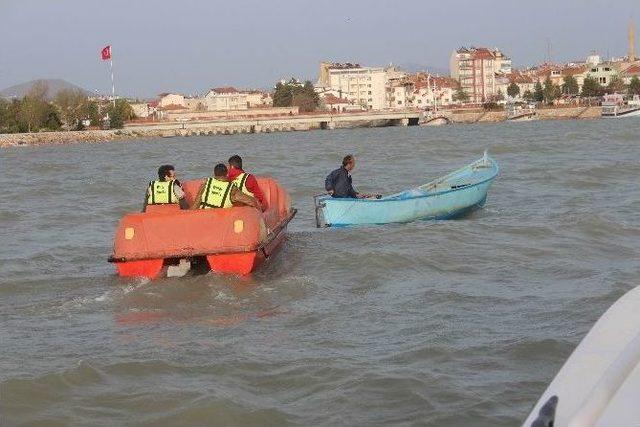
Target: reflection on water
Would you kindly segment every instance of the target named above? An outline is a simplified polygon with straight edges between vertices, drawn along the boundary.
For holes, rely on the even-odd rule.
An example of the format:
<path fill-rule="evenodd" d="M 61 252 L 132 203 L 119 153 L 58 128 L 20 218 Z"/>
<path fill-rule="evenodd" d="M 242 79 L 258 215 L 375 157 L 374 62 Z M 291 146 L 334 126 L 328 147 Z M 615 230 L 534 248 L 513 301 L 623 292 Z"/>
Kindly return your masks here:
<path fill-rule="evenodd" d="M 609 121 L 512 123 L 422 128 L 416 127 L 130 141 L 101 144 L 7 149 L 0 154 L 3 173 L 0 178 L 6 202 L 0 209 L 0 335 L 4 354 L 0 361 L 0 424 L 105 425 L 219 425 L 364 425 L 511 426 L 522 420 L 569 353 L 607 306 L 637 283 L 640 230 L 637 223 L 640 121 Z M 250 278 L 211 274 L 153 281 L 118 279 L 107 260 L 116 223 L 123 213 L 139 209 L 146 185 L 159 164 L 172 160 L 184 180 L 209 174 L 214 163 L 239 152 L 251 172 L 275 176 L 288 188 L 299 211 L 282 252 Z M 502 169 L 485 208 L 460 221 L 431 221 L 373 227 L 316 230 L 311 196 L 321 190 L 325 175 L 337 166 L 344 153 L 354 153 L 359 161 L 353 179 L 360 191 L 390 194 L 430 180 L 478 158 L 486 147 Z"/>

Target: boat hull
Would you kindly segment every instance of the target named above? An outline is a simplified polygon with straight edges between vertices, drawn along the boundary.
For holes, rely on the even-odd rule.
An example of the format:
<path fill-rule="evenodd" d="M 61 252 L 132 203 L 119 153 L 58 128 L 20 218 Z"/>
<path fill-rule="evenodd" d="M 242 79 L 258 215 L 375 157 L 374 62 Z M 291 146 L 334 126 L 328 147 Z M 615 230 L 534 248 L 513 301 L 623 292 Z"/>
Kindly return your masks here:
<path fill-rule="evenodd" d="M 628 426 L 637 425 L 640 418 L 640 407 L 637 403 L 640 390 L 640 286 L 630 291 L 609 307 L 582 340 L 569 357 L 536 404 L 522 426 L 531 426 L 539 418 L 541 409 L 554 398 L 557 404 L 554 412 L 552 412 L 555 426 Z"/>
<path fill-rule="evenodd" d="M 176 205 L 163 205 L 149 206 L 144 213 L 127 213 L 120 221 L 115 233 L 113 254 L 109 259 L 116 267 L 119 277 L 143 277 L 154 279 L 164 275 L 175 276 L 184 275 L 194 265 L 200 270 L 204 268 L 217 272 L 245 275 L 254 271 L 267 259 L 278 251 L 285 238 L 288 224 L 296 214 L 296 210 L 291 208 L 289 194 L 272 178 L 258 178 L 258 183 L 263 191 L 268 208 L 263 213 L 251 207 L 235 207 L 228 209 L 182 210 Z M 183 183 L 187 201 L 192 202 L 202 184 L 200 180 Z"/>
<path fill-rule="evenodd" d="M 316 207 L 318 214 L 318 225 L 335 226 L 398 223 L 404 223 L 417 220 L 432 219 L 451 219 L 463 216 L 481 207 L 486 203 L 488 191 L 497 173 L 497 166 L 490 158 L 491 170 L 476 178 L 472 169 L 467 172 L 463 169 L 453 174 L 450 179 L 451 185 L 447 187 L 445 183 L 450 181 L 438 182 L 436 191 L 431 191 L 415 197 L 392 196 L 378 200 L 364 199 L 344 199 L 321 196 L 316 199 Z"/>

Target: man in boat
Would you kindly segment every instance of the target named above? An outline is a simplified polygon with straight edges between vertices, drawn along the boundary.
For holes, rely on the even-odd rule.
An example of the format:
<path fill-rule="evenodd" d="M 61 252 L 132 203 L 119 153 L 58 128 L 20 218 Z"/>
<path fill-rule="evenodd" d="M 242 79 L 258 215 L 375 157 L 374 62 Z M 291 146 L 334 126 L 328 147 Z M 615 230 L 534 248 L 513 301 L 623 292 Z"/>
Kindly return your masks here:
<path fill-rule="evenodd" d="M 356 192 L 352 184 L 352 178 L 350 172 L 355 168 L 355 157 L 350 154 L 343 158 L 342 165 L 341 167 L 331 172 L 325 179 L 325 189 L 333 198 L 373 198 L 378 197 L 375 195 L 364 194 Z"/>
<path fill-rule="evenodd" d="M 259 187 L 258 183 L 254 175 L 247 173 L 243 170 L 243 163 L 242 158 L 238 155 L 233 155 L 228 160 L 229 167 L 228 168 L 228 176 L 229 180 L 235 183 L 238 189 L 240 189 L 243 193 L 256 199 L 260 204 L 262 211 L 266 210 L 267 206 L 263 192 Z"/>
<path fill-rule="evenodd" d="M 175 169 L 173 165 L 161 165 L 158 170 L 158 179 L 149 183 L 143 208 L 143 213 L 148 205 L 180 204 L 181 209 L 188 209 L 189 207 L 186 201 L 184 192 L 179 181 L 176 178 Z"/>
<path fill-rule="evenodd" d="M 229 180 L 227 167 L 222 163 L 218 163 L 214 169 L 214 176 L 207 178 L 201 187 L 196 198 L 191 208 L 196 209 L 225 208 L 230 208 L 239 205 L 248 205 L 260 209 L 259 202 L 253 197 L 247 195 L 240 191 L 234 183 Z"/>

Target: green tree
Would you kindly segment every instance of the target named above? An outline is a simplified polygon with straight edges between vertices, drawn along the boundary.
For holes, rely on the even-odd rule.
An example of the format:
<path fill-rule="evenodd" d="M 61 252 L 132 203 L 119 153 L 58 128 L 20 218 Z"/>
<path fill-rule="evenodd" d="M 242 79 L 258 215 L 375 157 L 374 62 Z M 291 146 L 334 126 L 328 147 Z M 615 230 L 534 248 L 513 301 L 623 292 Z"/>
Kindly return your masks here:
<path fill-rule="evenodd" d="M 10 101 L 0 98 L 0 133 L 16 133 L 21 131 L 18 119 L 18 115 L 20 103 L 19 99 Z"/>
<path fill-rule="evenodd" d="M 636 76 L 632 77 L 632 78 L 628 87 L 628 91 L 629 95 L 640 95 L 640 79 Z"/>
<path fill-rule="evenodd" d="M 49 112 L 47 100 L 48 86 L 45 81 L 37 81 L 32 86 L 20 103 L 19 107 L 18 118 L 19 122 L 22 122 L 27 132 L 37 131 L 43 126 Z"/>
<path fill-rule="evenodd" d="M 454 101 L 457 101 L 462 103 L 466 103 L 470 100 L 469 96 L 460 84 L 458 84 L 458 86 L 455 93 L 454 93 L 452 97 Z"/>
<path fill-rule="evenodd" d="M 285 83 L 280 82 L 276 84 L 273 99 L 274 106 L 279 107 L 284 107 L 297 106 L 303 112 L 313 111 L 319 106 L 319 97 L 310 81 L 305 81 L 302 85 L 294 79 L 293 79 Z"/>
<path fill-rule="evenodd" d="M 534 96 L 532 92 L 531 91 L 527 89 L 523 94 L 523 99 L 525 99 L 527 101 L 532 101 L 534 100 Z"/>
<path fill-rule="evenodd" d="M 622 93 L 626 92 L 626 86 L 624 82 L 619 76 L 615 75 L 616 76 L 613 76 L 608 85 L 607 88 L 611 93 Z"/>
<path fill-rule="evenodd" d="M 58 108 L 61 118 L 68 129 L 77 128 L 85 114 L 88 102 L 88 99 L 82 90 L 66 89 L 62 89 L 55 95 L 54 102 Z"/>
<path fill-rule="evenodd" d="M 543 93 L 543 97 L 545 102 L 549 104 L 553 103 L 553 101 L 558 95 L 558 91 L 559 93 L 557 86 L 553 84 L 553 83 L 549 77 L 547 77 L 544 84 Z"/>
<path fill-rule="evenodd" d="M 297 85 L 293 87 L 292 105 L 299 107 L 300 111 L 304 112 L 308 112 L 313 111 L 318 107 L 319 103 L 319 97 L 310 81 L 305 81 L 304 85 L 302 86 Z"/>
<path fill-rule="evenodd" d="M 579 86 L 577 81 L 573 75 L 569 75 L 564 78 L 564 81 L 562 85 L 562 93 L 569 95 L 577 95 L 579 92 Z"/>
<path fill-rule="evenodd" d="M 597 80 L 591 76 L 587 76 L 584 80 L 581 95 L 583 97 L 594 97 L 600 95 L 601 88 Z"/>
<path fill-rule="evenodd" d="M 89 119 L 92 126 L 100 126 L 101 122 L 100 109 L 98 103 L 94 101 L 89 101 L 86 105 L 83 111 L 83 118 Z"/>
<path fill-rule="evenodd" d="M 291 88 L 289 84 L 285 84 L 278 82 L 275 87 L 275 90 L 273 96 L 273 105 L 276 107 L 286 107 L 291 106 L 293 97 L 293 93 Z"/>
<path fill-rule="evenodd" d="M 507 89 L 507 93 L 510 97 L 514 98 L 518 96 L 520 93 L 520 88 L 515 82 L 511 82 L 508 86 Z"/>
<path fill-rule="evenodd" d="M 110 103 L 107 110 L 109 117 L 110 123 L 110 127 L 115 129 L 119 129 L 123 127 L 125 122 L 135 117 L 133 110 L 129 103 L 126 99 L 117 99 L 115 103 Z"/>
<path fill-rule="evenodd" d="M 544 93 L 542 84 L 538 80 L 534 86 L 533 99 L 534 100 L 538 102 L 542 102 L 544 99 Z"/>

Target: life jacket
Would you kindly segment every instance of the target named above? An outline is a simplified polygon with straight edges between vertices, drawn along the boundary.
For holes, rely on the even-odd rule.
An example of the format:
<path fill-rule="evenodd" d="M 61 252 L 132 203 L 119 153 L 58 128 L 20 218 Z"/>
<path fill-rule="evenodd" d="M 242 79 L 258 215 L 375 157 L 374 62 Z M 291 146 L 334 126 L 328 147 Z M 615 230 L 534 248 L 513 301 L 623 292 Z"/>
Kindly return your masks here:
<path fill-rule="evenodd" d="M 223 181 L 210 177 L 205 182 L 205 188 L 202 194 L 199 209 L 220 208 L 230 208 L 234 206 L 230 199 L 231 197 L 231 189 L 236 185 L 232 182 Z"/>
<path fill-rule="evenodd" d="M 178 204 L 179 202 L 175 195 L 173 191 L 174 187 L 174 181 L 150 181 L 148 189 L 147 205 L 172 204 Z"/>
<path fill-rule="evenodd" d="M 245 194 L 249 196 L 254 197 L 254 193 L 251 192 L 247 189 L 246 184 L 247 179 L 250 175 L 247 173 L 243 172 L 237 176 L 233 181 L 233 182 L 237 187 L 239 189 Z"/>

